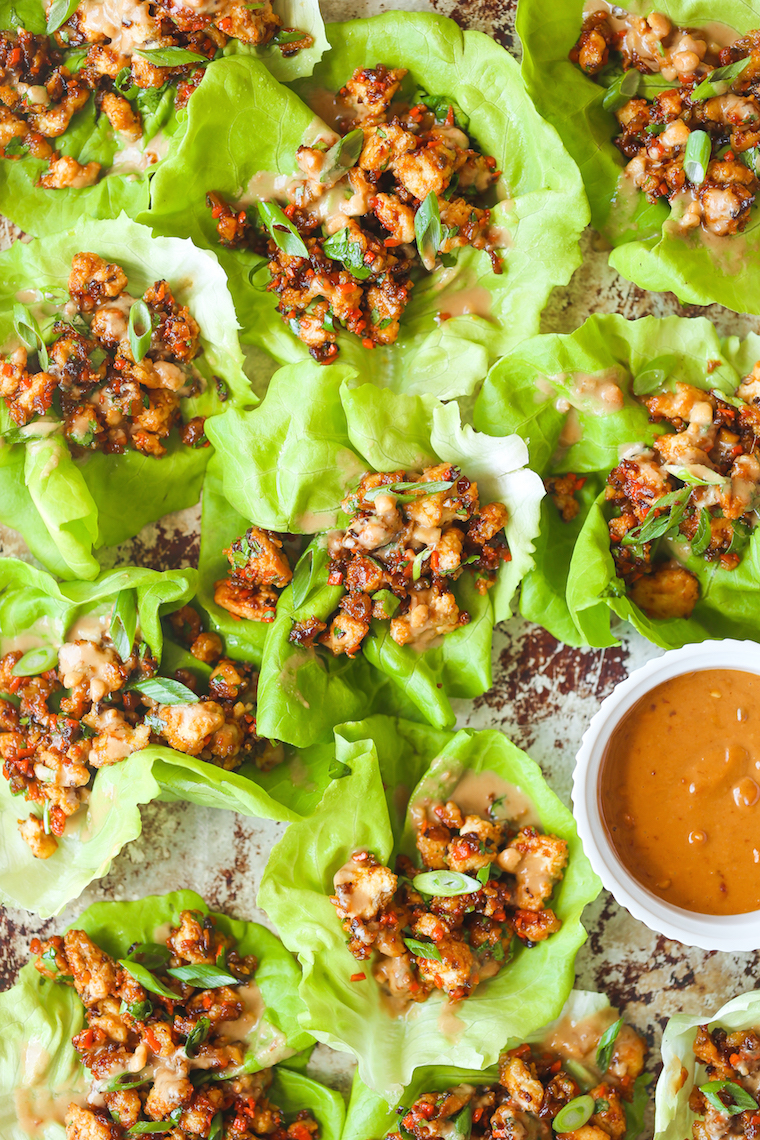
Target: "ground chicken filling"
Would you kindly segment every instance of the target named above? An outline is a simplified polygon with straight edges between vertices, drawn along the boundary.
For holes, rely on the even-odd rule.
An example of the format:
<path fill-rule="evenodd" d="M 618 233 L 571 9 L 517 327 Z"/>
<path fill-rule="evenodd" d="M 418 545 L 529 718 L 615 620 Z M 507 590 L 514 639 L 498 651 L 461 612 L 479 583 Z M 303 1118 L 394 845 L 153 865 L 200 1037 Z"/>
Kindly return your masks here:
<path fill-rule="evenodd" d="M 202 79 L 205 65 L 232 39 L 261 46 L 274 41 L 287 56 L 313 44 L 310 35 L 283 27 L 269 0 L 253 4 L 228 0 L 187 0 L 186 4 L 153 0 L 119 0 L 106 6 L 97 0 L 84 0 L 52 36 L 33 34 L 23 29 L 0 31 L 0 145 L 4 158 L 17 159 L 29 154 L 50 163 L 38 184 L 46 189 L 81 188 L 95 184 L 103 169 L 96 161 L 81 164 L 69 155 L 60 155 L 51 141 L 64 134 L 76 113 L 93 97 L 98 113 L 106 116 L 124 147 L 155 136 L 170 116 L 172 105 L 182 108 Z M 148 152 L 145 159 L 155 162 L 158 155 Z"/>
<path fill-rule="evenodd" d="M 498 818 L 495 796 L 489 796 L 488 818 L 464 814 L 454 801 L 417 806 L 412 810 L 421 870 L 405 855 L 398 856 L 395 873 L 367 851 L 359 851 L 335 874 L 333 903 L 347 935 L 349 952 L 360 962 L 373 957 L 372 974 L 390 998 L 420 1002 L 435 989 L 442 990 L 453 1003 L 467 997 L 480 982 L 498 974 L 510 956 L 513 937 L 529 948 L 559 930 L 562 923 L 548 905 L 555 886 L 562 878 L 568 857 L 566 841 L 528 826 L 516 831 L 508 820 Z M 353 978 L 364 980 L 363 972 Z"/>
<path fill-rule="evenodd" d="M 164 942 L 134 944 L 124 961 L 113 960 L 80 929 L 31 944 L 38 970 L 53 981 L 73 986 L 85 1007 L 86 1026 L 72 1041 L 93 1080 L 85 1104 L 70 1103 L 66 1117 L 66 1140 L 116 1140 L 140 1134 L 160 1132 L 171 1140 L 255 1140 L 318 1140 L 318 1124 L 306 1110 L 298 1113 L 294 1122 L 286 1126 L 283 1111 L 268 1099 L 272 1069 L 248 1074 L 241 1071 L 248 1049 L 245 1039 L 261 1020 L 262 1002 L 254 980 L 258 962 L 253 955 L 239 956 L 232 938 L 219 932 L 211 916 L 186 909 Z"/>
<path fill-rule="evenodd" d="M 453 251 L 466 245 L 488 252 L 496 274 L 502 271 L 496 248 L 498 241 L 483 195 L 497 182 L 496 160 L 477 151 L 448 100 L 417 92 L 410 101 L 399 92 L 407 71 L 380 66 L 357 70 L 337 97 L 345 115 L 340 130 L 314 145 L 301 145 L 295 157 L 303 177 L 289 179 L 277 202 L 261 202 L 258 211 L 240 203 L 232 206 L 214 192 L 207 197 L 223 245 L 250 248 L 269 259 L 267 288 L 277 296 L 277 310 L 319 363 L 330 363 L 338 357 L 337 336 L 342 327 L 359 336 L 366 348 L 395 343 L 414 282 L 425 272 L 450 261 Z"/>
<path fill-rule="evenodd" d="M 245 535 L 235 540 L 225 552 L 230 564 L 230 572 L 227 577 L 215 582 L 214 601 L 237 618 L 255 621 L 270 622 L 274 621 L 279 593 L 293 578 L 287 555 L 282 548 L 283 542 L 282 537 L 274 532 L 251 526 Z"/>
<path fill-rule="evenodd" d="M 756 519 L 755 509 L 760 481 L 760 363 L 731 396 L 714 389 L 708 392 L 680 382 L 674 390 L 637 398 L 648 408 L 651 422 L 675 429 L 657 437 L 651 448 L 631 448 L 607 477 L 606 499 L 615 512 L 609 523 L 611 550 L 618 578 L 622 579 L 632 600 L 651 618 L 689 618 L 700 596 L 698 577 L 669 555 L 672 550 L 664 540 L 688 544 L 685 552 L 719 564 L 722 569 L 734 570 L 739 564 Z M 571 520 L 580 509 L 575 495 L 586 480 L 572 474 L 548 480 L 547 489 L 565 522 Z"/>
<path fill-rule="evenodd" d="M 418 474 L 401 471 L 364 475 L 356 491 L 343 500 L 342 509 L 351 518 L 347 528 L 328 534 L 328 583 L 346 589 L 335 615 L 323 622 L 314 617 L 294 624 L 289 640 L 303 646 L 324 645 L 335 655 L 353 656 L 359 651 L 373 619 L 390 620 L 390 635 L 397 643 L 423 650 L 439 637 L 469 623 L 469 614 L 460 610 L 450 586 L 466 570 L 475 576 L 477 589 L 483 594 L 494 584 L 499 567 L 511 558 L 504 532 L 508 519 L 507 507 L 498 502 L 480 507 L 477 484 L 464 477 L 458 468 L 443 462 Z"/>
<path fill-rule="evenodd" d="M 754 31 L 722 47 L 708 30 L 676 27 L 666 16 L 655 12 L 645 18 L 627 14 L 615 8 L 615 16 L 603 10 L 587 14 L 580 37 L 569 57 L 587 74 L 610 86 L 603 105 L 616 114 L 620 130 L 614 142 L 627 160 L 626 175 L 654 204 L 662 198 L 679 203 L 678 226 L 685 231 L 702 228 L 720 237 L 744 230 L 757 192 L 760 151 L 760 32 Z"/>
<path fill-rule="evenodd" d="M 138 300 L 126 292 L 127 276 L 117 264 L 108 264 L 96 254 L 83 252 L 74 256 L 68 284 L 69 300 L 61 303 L 60 315 L 53 327 L 54 341 L 44 346 L 34 314 L 22 304 L 15 307 L 15 336 L 23 343 L 0 362 L 0 392 L 12 421 L 21 428 L 40 415 L 62 425 L 63 436 L 74 451 L 97 451 L 115 455 L 131 449 L 156 457 L 166 454 L 165 442 L 176 426 L 181 443 L 192 447 L 206 446 L 203 416 L 182 422 L 181 399 L 201 392 L 204 381 L 192 362 L 201 352 L 199 327 L 186 306 L 177 304 L 168 281 L 158 281 Z"/>
<path fill-rule="evenodd" d="M 595 1033 L 588 1036 L 593 1049 L 590 1060 L 581 1067 L 562 1050 L 544 1045 L 523 1044 L 500 1055 L 498 1083 L 476 1086 L 464 1083 L 441 1092 L 425 1092 L 408 1108 L 399 1108 L 402 1131 L 390 1132 L 386 1140 L 400 1140 L 410 1134 L 415 1140 L 470 1140 L 526 1140 L 550 1140 L 556 1133 L 574 1140 L 622 1140 L 627 1130 L 625 1107 L 634 1097 L 634 1083 L 643 1071 L 647 1045 L 630 1026 L 618 1023 L 606 1031 L 616 1033 L 609 1057 L 603 1055 L 603 1037 Z"/>
<path fill-rule="evenodd" d="M 699 1117 L 692 1125 L 693 1140 L 719 1140 L 723 1137 L 745 1136 L 753 1140 L 760 1134 L 760 1037 L 753 1029 L 728 1032 L 719 1026 L 711 1030 L 706 1024 L 698 1028 L 693 1047 L 698 1062 L 706 1068 L 706 1080 L 702 1085 L 694 1087 L 689 1098 L 689 1107 Z"/>
<path fill-rule="evenodd" d="M 119 762 L 152 744 L 164 745 L 229 770 L 238 769 L 244 761 L 253 759 L 259 768 L 269 769 L 284 759 L 282 748 L 256 736 L 255 708 L 257 676 L 249 666 L 223 656 L 223 643 L 216 633 L 202 631 L 198 613 L 187 605 L 167 619 L 195 658 L 211 668 L 206 695 L 195 695 L 201 684 L 190 669 L 180 669 L 169 679 L 157 677 L 157 664 L 146 644 L 135 641 L 125 658 L 120 656 L 110 635 L 107 616 L 98 635 L 66 641 L 57 652 L 57 663 L 33 676 L 25 674 L 23 658 L 33 656 L 15 649 L 0 659 L 0 753 L 13 796 L 22 796 L 40 811 L 19 822 L 19 832 L 37 858 L 47 858 L 55 852 L 69 818 L 87 803 L 97 769 Z"/>

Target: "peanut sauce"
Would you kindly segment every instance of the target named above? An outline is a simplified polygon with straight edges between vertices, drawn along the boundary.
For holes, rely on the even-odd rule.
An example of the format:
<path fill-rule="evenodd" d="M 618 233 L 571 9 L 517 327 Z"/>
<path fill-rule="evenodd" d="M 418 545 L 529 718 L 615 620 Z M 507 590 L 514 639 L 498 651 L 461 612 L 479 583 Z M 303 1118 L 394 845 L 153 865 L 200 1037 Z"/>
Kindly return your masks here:
<path fill-rule="evenodd" d="M 760 675 L 722 668 L 682 674 L 655 687 L 630 709 L 611 736 L 602 761 L 599 785 L 600 811 L 609 840 L 627 871 L 645 888 L 672 905 L 700 914 L 733 915 L 760 909 Z"/>

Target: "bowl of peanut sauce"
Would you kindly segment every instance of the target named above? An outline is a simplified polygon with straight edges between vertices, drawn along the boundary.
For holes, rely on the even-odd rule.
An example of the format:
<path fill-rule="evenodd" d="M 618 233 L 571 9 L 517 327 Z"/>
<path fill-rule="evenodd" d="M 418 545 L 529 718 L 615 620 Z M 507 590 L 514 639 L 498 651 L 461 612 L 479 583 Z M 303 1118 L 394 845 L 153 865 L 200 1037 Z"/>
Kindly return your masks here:
<path fill-rule="evenodd" d="M 604 885 L 631 914 L 657 933 L 706 950 L 743 951 L 760 948 L 760 644 L 748 641 L 722 640 L 703 642 L 665 653 L 632 674 L 605 699 L 586 731 L 576 761 L 572 796 L 578 829 L 587 856 Z"/>

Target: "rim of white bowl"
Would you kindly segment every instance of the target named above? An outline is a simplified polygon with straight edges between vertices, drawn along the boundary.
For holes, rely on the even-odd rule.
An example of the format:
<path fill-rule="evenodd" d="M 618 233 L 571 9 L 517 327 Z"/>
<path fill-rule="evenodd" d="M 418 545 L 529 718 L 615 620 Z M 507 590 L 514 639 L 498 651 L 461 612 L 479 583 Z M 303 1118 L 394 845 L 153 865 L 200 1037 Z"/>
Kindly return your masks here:
<path fill-rule="evenodd" d="M 705 641 L 669 651 L 648 662 L 615 687 L 592 719 L 583 737 L 574 768 L 572 796 L 577 827 L 585 853 L 604 886 L 633 916 L 655 932 L 690 946 L 713 951 L 748 951 L 760 948 L 760 910 L 732 916 L 694 914 L 665 902 L 644 887 L 626 870 L 610 843 L 600 813 L 598 794 L 599 773 L 604 751 L 611 734 L 631 707 L 652 688 L 678 675 L 710 669 L 723 668 L 760 674 L 760 644 L 752 641 L 725 639 Z"/>

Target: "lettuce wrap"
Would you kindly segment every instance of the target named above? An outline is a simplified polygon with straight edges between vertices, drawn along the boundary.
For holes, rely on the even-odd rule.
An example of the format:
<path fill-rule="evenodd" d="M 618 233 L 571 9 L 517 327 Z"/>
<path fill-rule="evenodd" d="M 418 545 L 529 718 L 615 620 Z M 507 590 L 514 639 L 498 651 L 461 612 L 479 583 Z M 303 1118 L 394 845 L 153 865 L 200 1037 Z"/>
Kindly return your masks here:
<path fill-rule="evenodd" d="M 94 578 L 99 571 L 96 549 L 121 543 L 164 514 L 193 505 L 198 499 L 210 448 L 182 445 L 175 429 L 167 441 L 167 454 L 159 458 L 130 449 L 117 456 L 92 450 L 75 459 L 61 434 L 56 417 L 49 416 L 20 428 L 13 424 L 4 401 L 0 401 L 0 521 L 20 531 L 37 558 L 60 577 Z M 67 284 L 74 254 L 93 251 L 123 267 L 132 289 L 141 293 L 155 281 L 165 277 L 175 289 L 178 303 L 187 305 L 200 326 L 202 354 L 194 363 L 208 385 L 201 395 L 181 400 L 183 419 L 211 414 L 222 407 L 214 377 L 222 380 L 230 403 L 255 404 L 243 367 L 234 314 L 223 271 L 212 254 L 196 249 L 189 240 L 151 238 L 150 232 L 122 215 L 114 221 L 80 221 L 75 228 L 54 238 L 17 244 L 0 256 L 0 341 L 6 354 L 22 343 L 14 327 L 14 308 L 21 300 L 37 320 L 44 338 L 51 341 L 53 320 L 60 303 L 68 300 Z"/>
<path fill-rule="evenodd" d="M 431 392 L 442 398 L 471 392 L 491 361 L 538 328 L 538 318 L 553 285 L 566 283 L 579 261 L 577 240 L 588 216 L 580 180 L 555 131 L 538 117 L 525 93 L 516 64 L 502 48 L 480 32 L 462 30 L 452 21 L 433 14 L 393 12 L 327 27 L 331 49 L 309 79 L 289 89 L 278 84 L 260 64 L 236 56 L 210 72 L 190 105 L 182 136 L 152 182 L 150 212 L 140 217 L 158 233 L 189 234 L 198 245 L 217 250 L 227 271 L 245 341 L 262 347 L 283 364 L 308 357 L 307 348 L 287 327 L 275 310 L 276 298 L 266 288 L 265 260 L 249 252 L 220 251 L 215 221 L 205 203 L 206 193 L 215 191 L 228 201 L 238 201 L 259 171 L 290 176 L 296 168 L 295 154 L 305 135 L 314 138 L 315 108 L 324 105 L 325 91 L 335 93 L 358 67 L 384 65 L 408 68 L 407 87 L 451 98 L 469 121 L 469 130 L 484 154 L 493 155 L 503 173 L 503 199 L 494 209 L 494 220 L 505 235 L 504 274 L 494 275 L 488 256 L 471 248 L 459 251 L 455 266 L 429 275 L 415 286 L 395 344 L 366 351 L 354 335 L 339 336 L 340 360 L 361 368 L 367 379 L 409 392 Z M 483 315 L 461 315 L 438 324 L 436 315 L 450 308 L 459 312 L 468 298 Z M 228 103 L 234 102 L 238 119 L 229 119 Z M 261 267 L 252 285 L 248 274 Z"/>
<path fill-rule="evenodd" d="M 638 442 L 649 446 L 662 429 L 650 423 L 647 408 L 632 396 L 632 382 L 648 370 L 662 374 L 662 386 L 671 391 L 676 381 L 731 395 L 760 356 L 760 338 L 751 333 L 745 340 L 719 338 L 713 325 L 705 319 L 647 318 L 629 322 L 619 315 L 592 316 L 575 334 L 539 336 L 519 348 L 492 369 L 475 406 L 474 421 L 479 430 L 499 434 L 515 431 L 528 441 L 531 467 L 545 477 L 572 472 L 587 478 L 577 497 L 581 507 L 574 520 L 564 523 L 550 496 L 544 500 L 534 568 L 523 580 L 520 612 L 570 645 L 612 646 L 619 643 L 610 628 L 614 616 L 628 621 L 649 640 L 666 649 L 709 638 L 760 637 L 760 612 L 754 602 L 760 575 L 758 535 L 753 531 L 737 569 L 729 571 L 690 553 L 690 547 L 669 542 L 672 555 L 699 579 L 700 596 L 690 618 L 650 619 L 626 596 L 625 585 L 616 575 L 607 525 L 611 513 L 604 496 L 606 476 L 619 462 L 622 449 Z M 614 380 L 624 395 L 622 409 L 601 414 L 599 402 L 578 393 L 578 382 L 588 377 Z"/>
<path fill-rule="evenodd" d="M 390 1132 L 398 1132 L 400 1123 L 400 1109 L 407 1109 L 423 1092 L 442 1092 L 463 1083 L 479 1086 L 498 1081 L 498 1067 L 494 1065 L 484 1070 L 473 1070 L 442 1065 L 438 1066 L 424 1066 L 415 1070 L 410 1083 L 390 1101 L 368 1088 L 357 1074 L 353 1081 L 342 1140 L 382 1140 Z M 546 1026 L 520 1036 L 515 1036 L 504 1043 L 504 1049 L 515 1048 L 522 1043 L 541 1044 L 558 1024 L 565 1021 L 576 1023 L 611 1008 L 605 995 L 587 991 L 572 990 L 558 1018 Z M 651 1077 L 643 1073 L 636 1081 L 633 1101 L 625 1103 L 627 1127 L 623 1140 L 635 1140 L 643 1129 L 643 1113 L 649 1098 L 646 1089 Z"/>
<path fill-rule="evenodd" d="M 398 1098 L 416 1067 L 444 1063 L 478 1070 L 494 1063 L 508 1038 L 527 1035 L 559 1013 L 573 985 L 575 953 L 586 937 L 580 918 L 585 905 L 597 896 L 600 886 L 583 853 L 571 815 L 546 784 L 537 765 L 498 732 L 442 732 L 402 720 L 379 716 L 336 729 L 336 758 L 343 767 L 308 822 L 292 824 L 273 850 L 260 888 L 259 903 L 274 922 L 285 944 L 298 954 L 304 971 L 300 991 L 308 1011 L 301 1023 L 323 1043 L 357 1056 L 361 1081 L 386 1099 Z M 364 848 L 386 863 L 400 852 L 413 853 L 408 806 L 433 783 L 443 792 L 452 789 L 466 770 L 492 772 L 527 795 L 535 806 L 544 829 L 565 839 L 569 846 L 569 864 L 552 904 L 563 924 L 558 932 L 528 951 L 520 946 L 498 976 L 480 984 L 471 996 L 455 1007 L 457 1022 L 439 1020 L 448 1008 L 439 991 L 395 1019 L 385 1011 L 379 987 L 366 963 L 358 963 L 348 951 L 339 919 L 328 897 L 333 893 L 333 875 L 356 850 Z M 349 981 L 351 975 L 367 971 L 365 980 Z"/>
<path fill-rule="evenodd" d="M 105 113 L 97 110 L 93 95 L 73 117 L 69 126 L 52 144 L 61 155 L 69 155 L 83 165 L 95 161 L 104 168 L 100 178 L 94 185 L 82 188 L 46 189 L 37 184 L 48 168 L 48 162 L 28 154 L 0 159 L 0 212 L 26 232 L 38 236 L 53 235 L 73 227 L 83 216 L 92 220 L 117 218 L 122 211 L 131 217 L 148 208 L 150 178 L 165 155 L 172 153 L 176 134 L 187 117 L 187 108 L 175 108 L 175 87 L 171 85 L 130 92 L 130 99 L 142 118 L 143 136 L 133 143 L 114 129 Z M 286 58 L 274 43 L 261 48 L 231 39 L 219 56 L 240 53 L 255 59 L 283 83 L 309 74 L 328 46 L 317 0 L 274 0 L 274 12 L 280 16 L 284 27 L 295 27 L 312 35 L 314 45 Z M 46 32 L 46 5 L 39 0 L 25 0 L 12 4 L 5 0 L 0 6 L 0 27 L 13 32 L 19 25 L 40 36 Z M 74 48 L 65 58 L 74 75 L 84 64 L 83 51 Z M 208 66 L 206 77 L 212 76 L 217 65 L 216 61 Z"/>
<path fill-rule="evenodd" d="M 31 963 L 22 969 L 15 987 L 0 996 L 0 1023 L 4 1044 L 0 1081 L 0 1121 L 5 1140 L 23 1140 L 43 1134 L 47 1140 L 64 1140 L 63 1118 L 72 1099 L 80 1100 L 87 1091 L 87 1073 L 70 1040 L 84 1025 L 84 1008 L 74 989 L 42 977 Z M 260 925 L 213 914 L 220 931 L 235 938 L 240 954 L 254 954 L 258 960 L 255 978 L 263 999 L 262 1017 L 248 1039 L 251 1049 L 246 1065 L 250 1072 L 269 1067 L 311 1046 L 314 1039 L 299 1026 L 300 1003 L 296 990 L 299 972 L 295 962 L 276 937 Z M 122 959 L 135 942 L 153 942 L 158 929 L 178 922 L 182 909 L 210 912 L 203 900 L 194 892 L 185 890 L 162 896 L 150 896 L 135 902 L 108 902 L 91 905 L 71 926 L 83 930 L 110 955 Z M 341 1096 L 284 1065 L 277 1065 L 270 1096 L 291 1117 L 307 1107 L 320 1124 L 320 1140 L 338 1140 L 345 1112 Z"/>
<path fill-rule="evenodd" d="M 261 406 L 251 410 L 231 409 L 207 422 L 207 433 L 217 449 L 215 471 L 221 470 L 225 497 L 240 517 L 274 531 L 317 536 L 302 557 L 294 579 L 308 583 L 295 604 L 293 585 L 280 594 L 275 621 L 268 627 L 259 686 L 258 723 L 261 734 L 303 747 L 330 734 L 334 724 L 380 711 L 377 670 L 406 703 L 406 710 L 395 703 L 391 710 L 405 715 L 410 707 L 439 727 L 454 724 L 450 697 L 477 697 L 491 686 L 491 644 L 494 624 L 507 617 L 516 587 L 530 566 L 543 488 L 537 475 L 524 467 L 528 451 L 519 436 L 493 440 L 462 425 L 456 403 L 443 405 L 430 396 L 394 394 L 360 382 L 355 371 L 342 363 L 324 369 L 310 361 L 284 367 L 274 375 Z M 509 511 L 506 533 L 512 560 L 502 564 L 495 586 L 482 596 L 466 570 L 452 588 L 460 606 L 471 615 L 470 623 L 446 635 L 423 652 L 395 643 L 388 632 L 388 623 L 376 622 L 357 659 L 334 658 L 327 649 L 304 649 L 288 641 L 294 618 L 325 617 L 335 609 L 342 589 L 327 584 L 323 534 L 338 524 L 341 500 L 366 471 L 416 470 L 438 460 L 458 464 L 463 474 L 478 483 L 481 502 L 502 501 Z M 209 510 L 204 516 L 204 527 L 213 526 Z"/>
<path fill-rule="evenodd" d="M 645 290 L 674 292 L 682 303 L 704 305 L 719 303 L 739 312 L 760 313 L 760 288 L 755 283 L 760 262 L 760 232 L 756 205 L 744 234 L 702 240 L 698 233 L 684 239 L 675 226 L 667 200 L 653 206 L 644 194 L 622 182 L 625 159 L 612 141 L 618 126 L 614 113 L 603 108 L 604 86 L 582 72 L 567 56 L 580 36 L 584 13 L 584 0 L 563 0 L 554 6 L 549 20 L 541 0 L 522 0 L 515 24 L 523 46 L 522 72 L 525 84 L 541 114 L 560 131 L 564 144 L 580 168 L 591 209 L 591 222 L 613 246 L 609 263 L 627 279 Z M 742 34 L 758 27 L 760 15 L 756 5 L 739 0 L 726 0 L 719 5 L 703 0 L 663 0 L 653 6 L 632 0 L 623 7 L 632 14 L 645 15 L 653 10 L 668 16 L 675 24 L 699 28 L 718 20 Z"/>
<path fill-rule="evenodd" d="M 32 807 L 12 794 L 7 778 L 0 779 L 0 812 L 4 821 L 0 841 L 0 900 L 46 916 L 57 913 L 95 879 L 106 874 L 115 855 L 141 833 L 140 805 L 156 799 L 189 801 L 207 807 L 234 810 L 248 816 L 286 820 L 299 819 L 313 809 L 332 776 L 335 750 L 331 740 L 295 758 L 288 753 L 284 762 L 264 773 L 250 759 L 233 772 L 165 746 L 149 746 L 97 771 L 87 809 L 70 820 L 54 854 L 45 859 L 35 858 L 16 827 L 17 818 L 29 816 Z M 128 567 L 103 573 L 95 583 L 56 583 L 51 577 L 27 564 L 8 558 L 0 561 L 0 648 L 3 654 L 15 649 L 61 644 L 71 624 L 88 615 L 109 614 L 120 591 L 135 591 L 141 633 L 167 677 L 179 668 L 194 670 L 203 684 L 211 671 L 179 644 L 164 636 L 160 618 L 193 598 L 197 576 L 194 570 L 159 572 Z M 255 655 L 255 647 L 250 646 L 248 660 Z"/>
<path fill-rule="evenodd" d="M 699 1025 L 707 1025 L 709 1032 L 718 1026 L 729 1032 L 753 1029 L 756 1033 L 760 1027 L 760 992 L 751 990 L 730 1000 L 709 1017 L 706 1013 L 696 1017 L 686 1014 L 673 1015 L 664 1029 L 661 1048 L 663 1067 L 655 1092 L 655 1140 L 691 1140 L 693 1122 L 699 1118 L 689 1107 L 689 1099 L 692 1089 L 706 1081 L 705 1066 L 697 1060 L 692 1048 Z"/>

